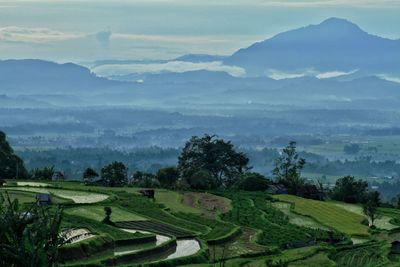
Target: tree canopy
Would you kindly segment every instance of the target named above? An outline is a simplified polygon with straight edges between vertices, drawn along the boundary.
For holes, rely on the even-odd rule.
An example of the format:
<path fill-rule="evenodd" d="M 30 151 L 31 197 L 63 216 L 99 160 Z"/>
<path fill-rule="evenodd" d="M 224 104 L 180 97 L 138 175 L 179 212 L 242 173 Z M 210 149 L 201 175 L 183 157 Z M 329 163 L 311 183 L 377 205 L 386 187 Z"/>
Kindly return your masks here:
<path fill-rule="evenodd" d="M 368 182 L 361 180 L 361 179 L 357 181 L 353 176 L 348 176 L 341 178 L 336 181 L 335 186 L 332 192 L 332 199 L 349 203 L 360 203 L 364 202 L 364 198 L 368 187 Z"/>
<path fill-rule="evenodd" d="M 120 162 L 115 161 L 110 164 L 102 168 L 101 173 L 101 178 L 104 179 L 104 180 L 107 185 L 112 187 L 117 186 L 121 186 L 126 185 L 128 181 L 127 172 L 128 170 L 126 166 L 121 162 Z"/>
<path fill-rule="evenodd" d="M 25 167 L 22 159 L 15 154 L 12 148 L 6 138 L 6 134 L 0 130 L 0 178 L 7 179 L 11 179 L 20 178 L 25 179 L 28 177 L 28 173 Z"/>
<path fill-rule="evenodd" d="M 190 177 L 194 174 L 200 171 L 205 171 L 209 173 L 215 181 L 216 186 L 221 187 L 230 187 L 236 182 L 237 182 L 240 176 L 247 168 L 249 160 L 245 154 L 235 150 L 234 146 L 231 142 L 227 142 L 222 139 L 219 139 L 215 136 L 206 135 L 202 137 L 193 136 L 189 141 L 187 141 L 178 160 L 178 169 L 181 178 L 186 179 Z"/>
<path fill-rule="evenodd" d="M 273 173 L 278 183 L 285 185 L 290 193 L 296 195 L 299 188 L 303 186 L 305 182 L 301 176 L 301 172 L 306 162 L 303 158 L 300 158 L 298 153 L 296 150 L 296 142 L 292 141 L 283 149 L 281 156 L 275 160 L 275 166 L 273 170 Z"/>

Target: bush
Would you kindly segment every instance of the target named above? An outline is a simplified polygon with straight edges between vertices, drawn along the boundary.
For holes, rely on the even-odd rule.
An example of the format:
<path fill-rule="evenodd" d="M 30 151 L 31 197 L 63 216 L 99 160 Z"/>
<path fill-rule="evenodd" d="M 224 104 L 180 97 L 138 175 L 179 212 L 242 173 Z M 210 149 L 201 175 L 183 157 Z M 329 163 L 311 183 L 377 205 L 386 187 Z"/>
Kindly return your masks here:
<path fill-rule="evenodd" d="M 264 176 L 258 173 L 247 173 L 243 175 L 242 175 L 241 179 L 237 185 L 237 188 L 241 190 L 250 191 L 264 191 L 269 188 L 270 181 Z"/>

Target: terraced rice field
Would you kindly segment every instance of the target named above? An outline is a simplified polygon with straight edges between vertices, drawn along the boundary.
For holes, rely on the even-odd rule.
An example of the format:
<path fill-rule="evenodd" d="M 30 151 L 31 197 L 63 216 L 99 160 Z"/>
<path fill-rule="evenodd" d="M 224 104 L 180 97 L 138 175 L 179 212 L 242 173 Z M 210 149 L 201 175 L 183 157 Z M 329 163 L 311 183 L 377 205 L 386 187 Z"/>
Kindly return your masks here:
<path fill-rule="evenodd" d="M 44 187 L 51 186 L 47 183 L 37 182 L 17 182 L 17 185 L 20 186 L 25 186 L 40 187 Z"/>
<path fill-rule="evenodd" d="M 9 196 L 11 201 L 18 199 L 19 203 L 35 203 L 36 201 L 36 194 L 35 192 L 31 192 L 15 190 L 11 190 L 7 188 L 8 189 L 0 189 L 0 194 L 3 193 L 5 193 L 7 191 L 8 196 Z M 71 200 L 66 199 L 57 197 L 53 197 L 52 200 L 53 203 L 64 203 L 71 202 Z"/>
<path fill-rule="evenodd" d="M 155 190 L 155 196 L 156 202 L 157 202 L 164 205 L 168 208 L 173 212 L 178 212 L 189 213 L 200 214 L 201 212 L 200 210 L 196 208 L 189 205 L 183 201 L 183 196 L 181 193 L 167 190 L 161 190 L 163 189 L 159 190 Z"/>
<path fill-rule="evenodd" d="M 220 213 L 222 214 L 228 212 L 231 208 L 231 200 L 220 196 L 212 195 L 214 194 L 204 193 L 187 192 L 183 194 L 183 203 L 186 205 L 194 208 L 200 212 L 206 217 L 211 219 L 215 219 L 215 216 Z"/>
<path fill-rule="evenodd" d="M 299 214 L 307 216 L 310 216 L 322 224 L 335 229 L 348 235 L 369 236 L 368 231 L 368 227 L 362 224 L 361 223 L 364 218 L 363 216 L 353 212 L 347 210 L 332 203 L 328 202 L 306 199 L 290 195 L 278 195 L 274 197 L 281 201 L 292 203 L 294 204 L 294 211 Z"/>
<path fill-rule="evenodd" d="M 158 233 L 173 236 L 180 238 L 188 237 L 192 237 L 194 233 L 191 233 L 182 229 L 176 228 L 170 225 L 162 223 L 157 221 L 151 220 L 141 220 L 137 221 L 129 221 L 115 222 L 116 226 L 120 228 L 127 229 L 139 230 Z"/>
<path fill-rule="evenodd" d="M 375 220 L 374 225 L 380 229 L 389 230 L 394 229 L 399 227 L 390 223 L 391 217 L 383 215 L 382 215 L 377 219 Z M 358 205 L 345 203 L 341 202 L 331 202 L 333 203 L 337 206 L 338 206 L 347 210 L 354 213 L 358 214 L 366 218 L 368 218 L 364 216 L 362 207 Z"/>
<path fill-rule="evenodd" d="M 285 213 L 288 217 L 289 218 L 289 222 L 293 224 L 310 228 L 314 229 L 318 229 L 329 230 L 329 227 L 327 227 L 318 222 L 312 218 L 304 215 L 297 214 L 291 211 L 291 207 L 292 205 L 291 203 L 281 202 L 274 202 L 273 201 L 272 206 L 280 210 Z"/>
<path fill-rule="evenodd" d="M 194 239 L 180 239 L 182 240 L 177 240 L 177 244 L 176 251 L 168 256 L 166 259 L 173 259 L 192 255 L 196 253 L 200 250 L 200 245 L 198 241 Z"/>
<path fill-rule="evenodd" d="M 66 213 L 70 215 L 76 215 L 99 221 L 103 221 L 105 214 L 104 210 L 104 206 L 80 206 L 82 207 L 70 208 L 65 210 L 65 214 Z M 145 218 L 141 216 L 131 212 L 129 212 L 125 210 L 114 206 L 110 208 L 112 209 L 111 218 L 112 221 L 126 221 L 145 220 Z"/>
<path fill-rule="evenodd" d="M 7 187 L 7 189 L 12 190 L 24 191 L 38 193 L 53 194 L 56 196 L 67 199 L 70 199 L 76 203 L 84 204 L 91 203 L 95 203 L 100 202 L 108 198 L 109 196 L 105 194 L 101 194 L 81 191 L 68 190 L 44 188 L 22 187 Z"/>

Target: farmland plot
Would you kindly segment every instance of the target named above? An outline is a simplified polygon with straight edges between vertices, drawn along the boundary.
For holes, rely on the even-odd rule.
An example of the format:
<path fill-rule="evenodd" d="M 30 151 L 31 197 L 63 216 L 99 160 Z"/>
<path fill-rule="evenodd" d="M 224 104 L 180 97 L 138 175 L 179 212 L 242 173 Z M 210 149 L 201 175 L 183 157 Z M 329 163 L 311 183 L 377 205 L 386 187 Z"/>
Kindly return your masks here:
<path fill-rule="evenodd" d="M 368 227 L 362 224 L 361 223 L 364 218 L 363 216 L 353 212 L 351 212 L 341 207 L 339 207 L 332 203 L 307 199 L 302 198 L 290 195 L 278 195 L 274 197 L 281 201 L 289 202 L 290 203 L 294 203 L 294 211 L 299 214 L 313 217 L 316 220 L 326 226 L 331 227 L 346 234 L 351 235 L 368 236 Z"/>
<path fill-rule="evenodd" d="M 99 221 L 103 221 L 105 214 L 104 210 L 104 206 L 80 206 L 82 207 L 71 208 L 64 210 L 67 214 L 80 216 Z M 134 213 L 130 212 L 127 211 L 118 207 L 111 207 L 112 209 L 111 220 L 114 221 L 125 221 L 144 220 L 145 218 Z"/>
<path fill-rule="evenodd" d="M 120 228 L 128 229 L 139 230 L 158 233 L 177 237 L 186 237 L 193 236 L 193 234 L 182 229 L 177 228 L 157 221 L 151 220 L 141 220 L 137 221 L 128 221 L 116 222 L 115 225 Z"/>
<path fill-rule="evenodd" d="M 108 198 L 108 195 L 88 192 L 68 190 L 44 188 L 19 187 L 6 187 L 13 190 L 17 190 L 31 192 L 39 193 L 50 194 L 50 193 L 62 198 L 69 199 L 70 199 L 76 203 L 84 204 L 87 203 L 95 203 L 100 202 Z"/>
<path fill-rule="evenodd" d="M 379 228 L 382 229 L 386 230 L 390 230 L 399 227 L 390 223 L 391 218 L 389 216 L 381 215 L 380 217 L 375 220 L 374 225 Z M 364 216 L 362 207 L 358 205 L 345 203 L 339 202 L 333 202 L 334 204 L 351 212 Z"/>

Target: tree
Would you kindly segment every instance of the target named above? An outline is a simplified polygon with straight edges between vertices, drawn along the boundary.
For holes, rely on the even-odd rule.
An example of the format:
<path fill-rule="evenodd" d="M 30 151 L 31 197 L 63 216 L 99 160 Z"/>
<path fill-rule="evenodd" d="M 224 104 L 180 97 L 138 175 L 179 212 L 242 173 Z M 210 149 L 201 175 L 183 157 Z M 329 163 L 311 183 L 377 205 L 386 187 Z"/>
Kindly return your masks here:
<path fill-rule="evenodd" d="M 171 188 L 175 187 L 176 181 L 177 181 L 179 177 L 179 173 L 176 167 L 165 167 L 167 168 L 163 168 L 159 169 L 155 176 L 160 183 L 160 184 L 162 187 Z"/>
<path fill-rule="evenodd" d="M 28 178 L 28 173 L 24 165 L 23 160 L 14 153 L 14 151 L 8 142 L 6 136 L 4 132 L 0 131 L 0 178 L 7 179 L 20 179 L 18 178 L 24 179 Z"/>
<path fill-rule="evenodd" d="M 301 176 L 301 172 L 306 162 L 303 158 L 300 158 L 296 150 L 296 142 L 292 141 L 283 149 L 281 156 L 275 160 L 275 166 L 273 170 L 273 174 L 278 182 L 286 186 L 290 194 L 296 194 L 299 187 L 304 186 L 305 180 Z"/>
<path fill-rule="evenodd" d="M 263 191 L 267 190 L 271 182 L 270 180 L 269 180 L 264 176 L 258 173 L 253 172 L 251 173 L 247 173 L 243 175 L 242 176 L 240 181 L 238 182 L 237 187 L 238 189 L 248 191 Z"/>
<path fill-rule="evenodd" d="M 222 139 L 217 139 L 216 136 L 205 135 L 202 137 L 193 136 L 189 141 L 187 141 L 178 160 L 178 169 L 180 176 L 185 179 L 190 177 L 197 172 L 202 171 L 210 172 L 209 173 L 215 181 L 216 186 L 223 187 L 229 187 L 236 183 L 239 179 L 241 174 L 247 169 L 248 159 L 244 153 L 236 152 L 232 143 L 230 142 L 226 142 Z"/>
<path fill-rule="evenodd" d="M 46 180 L 50 181 L 54 178 L 53 177 L 55 174 L 54 166 L 50 167 L 45 167 L 41 169 L 39 168 L 32 170 L 31 174 L 31 178 L 35 180 Z"/>
<path fill-rule="evenodd" d="M 365 181 L 360 180 L 356 181 L 354 177 L 350 176 L 346 176 L 337 180 L 331 194 L 332 199 L 349 203 L 360 203 L 364 202 L 365 195 L 369 184 Z"/>
<path fill-rule="evenodd" d="M 110 164 L 102 168 L 101 173 L 101 178 L 105 180 L 106 185 L 111 187 L 120 186 L 126 185 L 128 180 L 127 175 L 128 168 L 121 162 L 117 162 L 115 161 Z"/>
<path fill-rule="evenodd" d="M 89 183 L 93 182 L 94 178 L 95 178 L 99 177 L 98 173 L 93 169 L 89 167 L 87 168 L 86 168 L 83 174 L 83 180 L 88 183 Z"/>
<path fill-rule="evenodd" d="M 112 224 L 111 220 L 111 216 L 112 210 L 110 207 L 104 207 L 105 217 L 102 222 L 108 224 Z"/>
<path fill-rule="evenodd" d="M 379 219 L 378 208 L 380 204 L 380 196 L 379 192 L 375 191 L 372 192 L 366 193 L 365 197 L 365 201 L 363 205 L 363 210 L 364 214 L 368 217 L 370 222 L 371 222 L 371 227 L 374 226 L 374 222 L 378 217 Z"/>
<path fill-rule="evenodd" d="M 190 188 L 200 190 L 204 190 L 214 188 L 216 183 L 215 179 L 209 171 L 205 170 L 200 170 L 196 172 L 195 172 L 189 176 L 186 180 L 190 187 Z"/>
<path fill-rule="evenodd" d="M 133 175 L 133 181 L 134 185 L 141 187 L 152 188 L 156 187 L 160 187 L 160 183 L 159 181 L 154 174 L 140 171 L 136 171 Z"/>
<path fill-rule="evenodd" d="M 58 249 L 64 242 L 62 236 L 60 236 L 60 227 L 62 219 L 62 208 L 58 207 L 51 210 L 46 207 L 36 205 L 36 203 L 29 208 L 22 210 L 17 199 L 11 201 L 6 193 L 5 198 L 0 194 L 0 266 L 13 266 L 17 267 L 32 266 L 57 266 L 58 258 Z"/>

